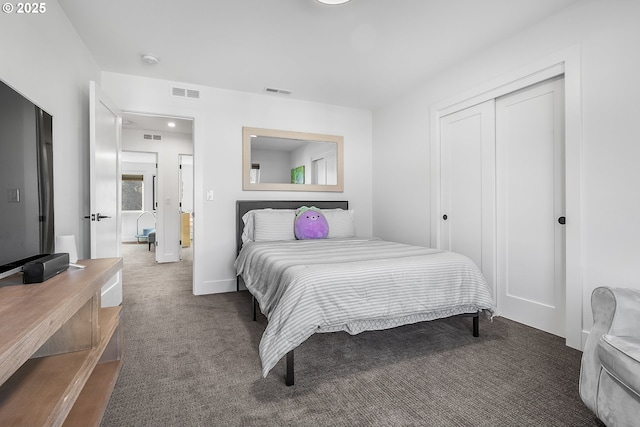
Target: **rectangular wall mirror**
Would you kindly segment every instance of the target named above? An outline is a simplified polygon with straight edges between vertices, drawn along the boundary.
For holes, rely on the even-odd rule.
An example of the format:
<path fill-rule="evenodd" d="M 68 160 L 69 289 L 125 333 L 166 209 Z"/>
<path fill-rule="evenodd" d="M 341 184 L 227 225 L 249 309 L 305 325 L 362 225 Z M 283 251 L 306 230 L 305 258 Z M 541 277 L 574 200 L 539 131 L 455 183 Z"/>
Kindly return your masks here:
<path fill-rule="evenodd" d="M 343 192 L 343 136 L 337 136 L 247 127 L 243 127 L 243 190 L 301 191 Z"/>

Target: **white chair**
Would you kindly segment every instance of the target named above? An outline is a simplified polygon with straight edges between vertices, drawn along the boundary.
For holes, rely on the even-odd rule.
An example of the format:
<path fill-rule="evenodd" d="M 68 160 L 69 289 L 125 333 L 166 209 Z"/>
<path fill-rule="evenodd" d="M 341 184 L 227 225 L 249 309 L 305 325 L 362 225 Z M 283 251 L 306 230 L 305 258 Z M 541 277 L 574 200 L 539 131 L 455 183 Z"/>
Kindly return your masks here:
<path fill-rule="evenodd" d="M 593 290 L 591 301 L 594 323 L 587 340 L 582 358 L 579 389 L 581 398 L 587 407 L 602 421 L 608 426 L 640 426 L 640 290 L 602 287 Z"/>

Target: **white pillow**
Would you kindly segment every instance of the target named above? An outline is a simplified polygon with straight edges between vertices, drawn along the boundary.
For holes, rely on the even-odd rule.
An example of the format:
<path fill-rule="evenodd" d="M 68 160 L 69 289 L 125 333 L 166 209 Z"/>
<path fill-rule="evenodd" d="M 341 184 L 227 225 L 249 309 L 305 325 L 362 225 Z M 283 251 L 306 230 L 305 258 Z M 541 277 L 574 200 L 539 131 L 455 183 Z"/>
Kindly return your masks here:
<path fill-rule="evenodd" d="M 248 242 L 253 241 L 254 235 L 254 220 L 253 222 L 255 210 L 252 210 L 245 213 L 242 218 L 244 225 L 242 235 L 241 237 L 243 245 Z"/>
<path fill-rule="evenodd" d="M 326 219 L 329 226 L 329 232 L 327 238 L 341 238 L 356 237 L 354 211 L 352 210 L 344 210 L 339 208 L 337 209 L 321 209 Z"/>
<path fill-rule="evenodd" d="M 270 208 L 263 209 L 253 210 L 247 211 L 242 217 L 243 222 L 244 224 L 242 236 L 242 244 L 246 243 L 250 241 L 254 241 L 254 217 L 256 212 L 267 210 L 273 210 Z"/>
<path fill-rule="evenodd" d="M 271 208 L 266 208 L 264 209 L 259 209 L 251 210 L 245 213 L 242 218 L 244 225 L 242 234 L 241 239 L 243 244 L 250 241 L 254 241 L 254 222 L 255 214 L 259 212 L 268 211 L 275 211 Z M 293 212 L 295 216 L 295 210 L 289 209 L 283 209 L 277 211 L 286 211 Z"/>
<path fill-rule="evenodd" d="M 253 216 L 253 224 L 254 228 L 253 235 L 253 241 L 259 241 L 294 240 L 296 239 L 294 232 L 295 211 L 291 210 L 276 210 L 265 210 L 255 212 Z"/>

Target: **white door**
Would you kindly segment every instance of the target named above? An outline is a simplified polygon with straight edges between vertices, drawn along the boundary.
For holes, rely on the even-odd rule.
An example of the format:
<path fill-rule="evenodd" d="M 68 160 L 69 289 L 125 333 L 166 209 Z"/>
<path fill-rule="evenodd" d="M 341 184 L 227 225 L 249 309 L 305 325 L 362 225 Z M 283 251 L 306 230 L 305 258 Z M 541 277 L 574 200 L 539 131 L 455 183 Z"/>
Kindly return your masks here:
<path fill-rule="evenodd" d="M 441 146 L 441 185 L 440 248 L 464 254 L 475 262 L 481 269 L 490 286 L 494 287 L 495 251 L 495 204 L 494 200 L 495 188 L 495 137 L 494 133 L 495 113 L 494 101 L 492 100 L 440 118 Z"/>
<path fill-rule="evenodd" d="M 312 159 L 312 184 L 327 185 L 337 185 L 337 164 L 335 152 L 324 153 L 321 157 Z"/>
<path fill-rule="evenodd" d="M 325 158 L 320 158 L 312 160 L 313 169 L 312 184 L 325 185 L 327 184 L 327 164 Z"/>
<path fill-rule="evenodd" d="M 563 337 L 565 333 L 565 242 L 563 219 L 565 206 L 564 187 L 564 106 L 563 79 L 555 79 L 505 96 L 496 100 L 497 263 L 498 306 L 502 316 Z"/>
<path fill-rule="evenodd" d="M 336 152 L 334 150 L 333 152 L 327 153 L 323 156 L 325 160 L 325 174 L 326 176 L 325 181 L 327 185 L 337 185 L 337 177 L 338 173 L 337 164 Z"/>
<path fill-rule="evenodd" d="M 91 258 L 120 257 L 121 214 L 121 178 L 120 174 L 121 128 L 121 113 L 92 80 L 90 84 L 90 213 Z M 102 288 L 102 306 L 115 306 L 122 303 L 122 287 L 121 272 L 108 281 Z"/>

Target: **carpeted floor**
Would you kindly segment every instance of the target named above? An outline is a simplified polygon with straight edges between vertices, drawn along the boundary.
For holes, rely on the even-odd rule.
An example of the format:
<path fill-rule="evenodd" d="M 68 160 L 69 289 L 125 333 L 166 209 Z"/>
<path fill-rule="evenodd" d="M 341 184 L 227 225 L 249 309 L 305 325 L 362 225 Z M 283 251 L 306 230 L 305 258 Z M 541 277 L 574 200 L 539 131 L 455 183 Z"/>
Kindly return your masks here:
<path fill-rule="evenodd" d="M 480 320 L 480 338 L 472 338 L 470 318 L 441 320 L 352 336 L 345 333 L 316 334 L 296 349 L 296 386 L 284 386 L 284 361 L 280 362 L 265 379 L 261 377 L 258 347 L 267 320 L 260 315 L 256 323 L 251 320 L 251 297 L 247 292 L 194 296 L 191 291 L 191 254 L 187 250 L 181 263 L 156 264 L 146 245 L 124 244 L 124 300 L 123 305 L 124 365 L 101 426 L 532 426 L 602 426 L 579 400 L 578 381 L 581 353 L 564 345 L 564 340 L 505 319 Z"/>

